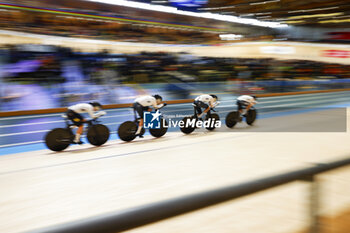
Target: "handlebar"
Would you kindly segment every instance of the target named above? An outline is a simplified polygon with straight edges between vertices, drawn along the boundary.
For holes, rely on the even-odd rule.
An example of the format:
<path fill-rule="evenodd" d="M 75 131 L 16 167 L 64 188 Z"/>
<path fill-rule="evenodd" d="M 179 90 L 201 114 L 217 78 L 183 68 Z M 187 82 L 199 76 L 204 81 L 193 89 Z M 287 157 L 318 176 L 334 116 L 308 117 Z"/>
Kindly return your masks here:
<path fill-rule="evenodd" d="M 159 110 L 165 107 L 166 105 L 167 107 L 167 103 L 163 103 L 163 106 L 159 108 L 155 108 L 154 110 Z M 151 109 L 152 109 L 152 108 L 151 107 Z"/>
<path fill-rule="evenodd" d="M 168 105 L 166 104 L 168 103 L 163 103 L 163 106 L 159 108 L 158 109 L 158 110 L 163 108 Z"/>

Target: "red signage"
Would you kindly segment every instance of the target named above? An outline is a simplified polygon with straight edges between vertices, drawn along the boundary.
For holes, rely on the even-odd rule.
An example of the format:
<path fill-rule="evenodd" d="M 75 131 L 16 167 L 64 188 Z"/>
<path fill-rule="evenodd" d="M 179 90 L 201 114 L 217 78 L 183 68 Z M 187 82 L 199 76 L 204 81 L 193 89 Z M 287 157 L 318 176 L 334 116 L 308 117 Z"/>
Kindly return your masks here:
<path fill-rule="evenodd" d="M 350 32 L 330 32 L 332 33 L 327 33 L 329 34 L 331 39 L 342 40 L 350 40 Z"/>
<path fill-rule="evenodd" d="M 322 56 L 326 57 L 343 58 L 349 58 L 350 56 L 350 51 L 342 50 L 323 50 L 322 52 Z"/>

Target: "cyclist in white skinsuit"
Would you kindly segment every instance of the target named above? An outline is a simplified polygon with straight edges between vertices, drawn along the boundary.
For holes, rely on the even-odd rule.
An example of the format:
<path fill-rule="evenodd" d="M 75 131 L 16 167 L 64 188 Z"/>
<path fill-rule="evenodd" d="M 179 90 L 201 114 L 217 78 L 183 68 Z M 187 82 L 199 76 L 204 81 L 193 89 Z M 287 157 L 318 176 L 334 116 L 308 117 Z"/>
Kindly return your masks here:
<path fill-rule="evenodd" d="M 216 107 L 219 103 L 217 100 L 218 100 L 218 97 L 216 95 L 212 95 L 204 94 L 195 98 L 194 103 L 198 119 L 199 118 L 200 118 L 212 108 Z M 202 112 L 202 108 L 206 109 Z"/>
<path fill-rule="evenodd" d="M 142 138 L 141 131 L 143 127 L 144 119 L 143 121 L 143 116 L 145 111 L 151 111 L 151 107 L 155 108 L 153 109 L 158 109 L 162 107 L 168 105 L 165 103 L 161 103 L 162 101 L 162 97 L 159 95 L 156 95 L 152 96 L 143 96 L 136 98 L 133 105 L 133 109 L 138 113 L 140 119 L 138 128 L 136 132 L 136 136 L 138 136 Z"/>
<path fill-rule="evenodd" d="M 255 96 L 246 95 L 242 95 L 238 97 L 237 100 L 238 111 L 239 111 L 241 115 L 245 115 L 253 105 L 257 104 L 257 97 Z"/>
<path fill-rule="evenodd" d="M 78 129 L 75 136 L 73 143 L 80 144 L 84 143 L 80 140 L 81 135 L 83 131 L 83 123 L 87 121 L 84 118 L 81 114 L 84 113 L 88 113 L 91 118 L 94 119 L 102 115 L 106 114 L 107 113 L 103 111 L 99 111 L 101 112 L 95 114 L 95 111 L 97 111 L 101 110 L 102 106 L 100 103 L 96 102 L 92 102 L 90 103 L 82 103 L 78 104 L 68 107 L 67 113 L 66 113 L 68 118 L 72 121 L 74 125 L 78 126 Z"/>

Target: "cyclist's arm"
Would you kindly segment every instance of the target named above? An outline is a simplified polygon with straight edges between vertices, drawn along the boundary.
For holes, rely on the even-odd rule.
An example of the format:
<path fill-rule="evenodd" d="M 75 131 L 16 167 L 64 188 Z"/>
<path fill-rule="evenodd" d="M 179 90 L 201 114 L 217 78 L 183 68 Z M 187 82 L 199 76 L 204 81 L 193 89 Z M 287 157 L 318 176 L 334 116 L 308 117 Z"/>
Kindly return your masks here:
<path fill-rule="evenodd" d="M 211 106 L 211 108 L 214 108 L 220 104 L 220 103 L 221 102 L 218 101 L 214 102 Z"/>
<path fill-rule="evenodd" d="M 157 104 L 156 102 L 153 102 L 152 106 L 156 109 L 157 109 L 161 108 L 165 105 L 162 103 L 158 105 Z"/>
<path fill-rule="evenodd" d="M 207 113 L 212 107 L 210 101 L 208 105 L 208 106 L 203 112 L 203 113 Z M 201 113 L 201 115 L 202 115 L 202 114 Z"/>
<path fill-rule="evenodd" d="M 209 107 L 211 108 L 215 108 L 218 104 L 219 105 L 220 102 L 218 101 L 215 102 L 211 101 L 209 103 Z"/>
<path fill-rule="evenodd" d="M 157 105 L 156 109 L 162 108 L 164 106 L 163 102 L 162 104 Z"/>
<path fill-rule="evenodd" d="M 86 110 L 89 115 L 92 119 L 95 119 L 96 117 L 94 113 L 93 107 L 92 107 L 90 108 L 89 108 Z"/>
<path fill-rule="evenodd" d="M 247 105 L 246 109 L 248 112 L 252 106 L 256 104 L 254 103 L 256 102 L 253 101 L 249 102 L 248 107 Z"/>

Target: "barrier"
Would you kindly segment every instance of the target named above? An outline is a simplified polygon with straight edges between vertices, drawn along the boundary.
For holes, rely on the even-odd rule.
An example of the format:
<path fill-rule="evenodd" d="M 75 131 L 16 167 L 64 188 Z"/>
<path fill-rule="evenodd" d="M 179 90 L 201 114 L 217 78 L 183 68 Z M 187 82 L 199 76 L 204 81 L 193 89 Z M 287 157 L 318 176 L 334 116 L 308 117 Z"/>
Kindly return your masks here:
<path fill-rule="evenodd" d="M 150 204 L 129 209 L 122 212 L 111 213 L 60 225 L 32 231 L 30 233 L 46 233 L 50 232 L 61 233 L 73 233 L 77 232 L 84 233 L 100 233 L 119 232 L 128 230 L 173 217 L 232 200 L 282 185 L 295 181 L 304 181 L 310 183 L 310 199 L 309 214 L 311 221 L 310 226 L 310 232 L 315 233 L 320 232 L 319 219 L 319 193 L 320 183 L 315 176 L 322 173 L 345 166 L 350 165 L 350 158 L 336 161 L 325 164 L 320 164 L 311 167 L 280 174 L 246 182 L 241 184 L 228 186 L 210 191 L 193 194 L 160 202 Z"/>

